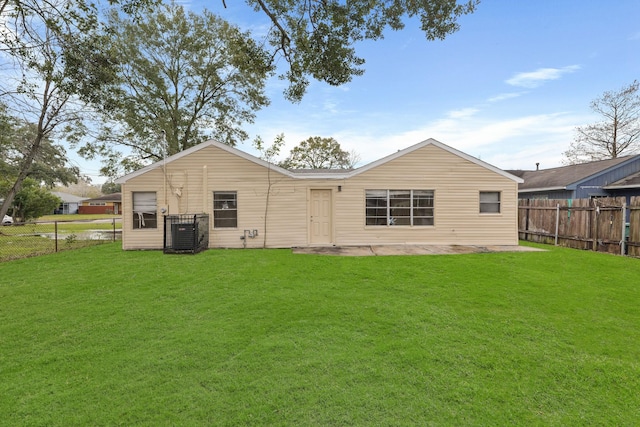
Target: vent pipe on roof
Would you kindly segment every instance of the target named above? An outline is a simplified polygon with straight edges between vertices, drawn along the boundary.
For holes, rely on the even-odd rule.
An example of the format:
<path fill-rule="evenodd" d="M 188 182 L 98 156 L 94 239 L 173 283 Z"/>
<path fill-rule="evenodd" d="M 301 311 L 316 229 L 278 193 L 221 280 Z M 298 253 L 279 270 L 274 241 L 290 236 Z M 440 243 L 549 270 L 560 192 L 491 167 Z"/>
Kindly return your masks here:
<path fill-rule="evenodd" d="M 536 171 L 540 170 L 539 169 L 539 164 L 541 163 L 537 162 L 536 163 Z"/>

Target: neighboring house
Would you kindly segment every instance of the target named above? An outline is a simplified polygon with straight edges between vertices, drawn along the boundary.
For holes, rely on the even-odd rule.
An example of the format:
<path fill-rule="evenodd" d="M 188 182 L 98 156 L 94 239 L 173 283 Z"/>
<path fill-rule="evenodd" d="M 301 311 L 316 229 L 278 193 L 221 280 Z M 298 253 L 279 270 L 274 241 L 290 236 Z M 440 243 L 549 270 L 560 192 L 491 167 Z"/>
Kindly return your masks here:
<path fill-rule="evenodd" d="M 627 203 L 630 196 L 640 195 L 640 179 L 638 175 L 640 171 L 640 155 L 634 155 L 605 160 L 548 169 L 522 171 L 522 170 L 507 171 L 525 180 L 519 186 L 519 199 L 580 199 L 598 197 L 627 197 Z"/>
<path fill-rule="evenodd" d="M 62 201 L 58 208 L 54 210 L 54 214 L 78 214 L 79 207 L 83 200 L 87 199 L 85 198 L 76 196 L 68 193 L 60 192 L 52 192 L 52 194 L 60 198 Z"/>
<path fill-rule="evenodd" d="M 79 208 L 79 214 L 120 214 L 122 210 L 121 207 L 121 193 L 114 193 L 98 197 L 84 200 Z"/>
<path fill-rule="evenodd" d="M 517 186 L 521 179 L 433 139 L 430 139 L 351 171 L 321 170 L 296 172 L 283 169 L 232 147 L 213 141 L 202 143 L 116 180 L 122 187 L 123 229 L 123 249 L 163 249 L 163 214 L 209 214 L 209 247 L 287 247 L 345 245 L 434 244 L 517 245 Z"/>

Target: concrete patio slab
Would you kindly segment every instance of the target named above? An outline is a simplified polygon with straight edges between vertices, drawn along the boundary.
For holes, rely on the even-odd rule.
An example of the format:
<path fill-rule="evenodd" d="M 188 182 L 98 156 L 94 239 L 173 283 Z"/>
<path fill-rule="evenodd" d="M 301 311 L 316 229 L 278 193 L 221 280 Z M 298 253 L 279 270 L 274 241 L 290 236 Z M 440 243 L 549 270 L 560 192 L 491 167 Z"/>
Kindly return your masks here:
<path fill-rule="evenodd" d="M 527 252 L 544 251 L 544 249 L 515 245 L 489 245 L 485 246 L 475 245 L 374 245 L 372 246 L 339 246 L 317 247 L 297 247 L 292 249 L 294 254 L 308 254 L 342 256 L 388 256 L 411 255 L 443 255 L 502 252 Z"/>

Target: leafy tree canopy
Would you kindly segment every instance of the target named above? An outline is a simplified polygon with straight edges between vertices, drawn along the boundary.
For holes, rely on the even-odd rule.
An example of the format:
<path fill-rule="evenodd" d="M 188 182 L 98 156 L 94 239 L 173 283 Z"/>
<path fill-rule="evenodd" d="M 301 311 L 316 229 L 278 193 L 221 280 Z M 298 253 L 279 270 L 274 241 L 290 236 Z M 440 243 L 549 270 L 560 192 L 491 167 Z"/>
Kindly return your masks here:
<path fill-rule="evenodd" d="M 97 138 L 84 143 L 79 153 L 87 157 L 100 156 L 109 159 L 103 171 L 109 177 L 137 169 L 150 161 L 156 161 L 179 152 L 210 138 L 232 145 L 247 138 L 243 125 L 253 121 L 256 111 L 270 102 L 264 93 L 265 82 L 272 73 L 269 56 L 249 35 L 206 10 L 199 14 L 187 12 L 180 5 L 164 5 L 136 22 L 116 13 L 111 14 L 109 25 L 114 32 L 113 44 L 110 48 L 120 60 L 117 73 L 117 83 L 104 95 L 102 105 L 105 122 Z M 129 154 L 126 158 L 121 154 L 124 147 Z"/>
<path fill-rule="evenodd" d="M 590 108 L 601 117 L 601 121 L 576 128 L 576 136 L 570 147 L 565 153 L 566 163 L 573 164 L 605 159 L 616 158 L 622 155 L 635 154 L 640 151 L 640 82 L 636 81 L 617 91 L 608 91 L 590 103 Z"/>
<path fill-rule="evenodd" d="M 297 146 L 292 149 L 288 158 L 281 162 L 279 166 L 288 169 L 349 169 L 353 168 L 359 159 L 357 155 L 343 150 L 335 139 L 331 138 L 324 138 L 315 136 L 303 141 Z"/>
<path fill-rule="evenodd" d="M 358 41 L 382 39 L 385 28 L 399 30 L 404 28 L 406 18 L 419 18 L 421 27 L 428 40 L 442 39 L 459 29 L 458 18 L 475 10 L 479 0 L 422 0 L 418 1 L 398 0 L 356 0 L 352 1 L 330 0 L 245 0 L 256 12 L 266 14 L 271 24 L 268 34 L 268 41 L 272 48 L 272 55 L 282 57 L 289 63 L 289 69 L 280 77 L 290 82 L 285 94 L 291 101 L 298 101 L 302 98 L 309 83 L 309 77 L 335 85 L 341 85 L 362 74 L 365 60 L 357 55 L 355 46 Z"/>
<path fill-rule="evenodd" d="M 20 222 L 28 221 L 53 212 L 58 207 L 61 202 L 60 198 L 54 195 L 48 190 L 40 186 L 37 181 L 27 177 L 23 182 L 22 188 L 16 195 L 14 199 L 13 210 L 13 216 Z"/>
<path fill-rule="evenodd" d="M 121 192 L 121 186 L 120 184 L 116 184 L 112 182 L 105 182 L 101 187 L 101 192 L 104 194 L 112 194 Z"/>
<path fill-rule="evenodd" d="M 69 165 L 65 148 L 45 138 L 39 146 L 33 161 L 26 171 L 27 177 L 52 189 L 56 184 L 67 184 L 76 182 L 80 171 L 77 167 Z M 23 163 L 26 155 L 31 149 L 31 142 L 35 139 L 38 125 L 29 123 L 21 123 L 16 120 L 11 120 L 10 124 L 5 126 L 0 137 L 0 173 L 5 186 L 16 178 L 24 167 Z"/>

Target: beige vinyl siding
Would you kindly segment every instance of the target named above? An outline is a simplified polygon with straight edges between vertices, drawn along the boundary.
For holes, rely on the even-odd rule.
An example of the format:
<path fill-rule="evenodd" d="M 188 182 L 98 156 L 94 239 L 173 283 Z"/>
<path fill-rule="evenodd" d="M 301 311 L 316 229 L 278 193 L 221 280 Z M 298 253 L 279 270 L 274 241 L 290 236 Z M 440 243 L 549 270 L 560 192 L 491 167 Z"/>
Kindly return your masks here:
<path fill-rule="evenodd" d="M 155 249 L 162 248 L 163 243 L 162 222 L 162 216 L 160 210 L 162 206 L 162 172 L 159 170 L 154 170 L 139 177 L 135 180 L 122 185 L 122 205 L 123 249 Z M 132 193 L 139 192 L 156 192 L 158 227 L 154 229 L 133 229 L 133 198 Z"/>
<path fill-rule="evenodd" d="M 429 145 L 408 155 L 396 159 L 351 178 L 342 186 L 342 192 L 336 194 L 336 245 L 385 244 L 517 244 L 517 183 L 501 175 L 435 146 Z M 435 209 L 434 214 L 434 226 L 366 226 L 364 221 L 365 203 L 365 191 L 370 189 L 407 189 L 434 190 Z M 479 191 L 501 191 L 502 207 L 501 214 L 479 214 Z"/>
<path fill-rule="evenodd" d="M 247 248 L 308 246 L 310 242 L 310 197 L 312 189 L 329 189 L 332 196 L 332 236 L 334 245 L 442 244 L 517 245 L 517 182 L 511 179 L 435 145 L 427 145 L 348 178 L 340 179 L 322 179 L 296 178 L 285 175 L 238 155 L 212 145 L 174 160 L 166 165 L 166 185 L 162 165 L 127 180 L 122 189 L 123 217 L 123 249 L 161 249 L 163 244 L 163 223 L 160 208 L 165 207 L 169 214 L 190 213 L 206 213 L 210 215 L 209 247 L 243 248 L 243 230 L 258 230 L 258 236 L 246 240 Z M 365 226 L 365 190 L 434 190 L 434 226 Z M 136 230 L 132 229 L 131 194 L 135 191 L 157 191 L 159 228 L 151 230 Z M 229 229 L 213 229 L 213 191 L 236 191 L 238 203 L 238 227 Z M 479 191 L 497 191 L 501 193 L 501 212 L 497 214 L 479 214 Z M 265 230 L 265 205 L 267 197 L 269 173 L 272 182 Z"/>
<path fill-rule="evenodd" d="M 123 186 L 123 226 L 125 230 L 123 249 L 161 249 L 163 244 L 163 230 L 161 225 L 155 230 L 133 230 L 131 216 L 131 191 L 157 191 L 158 209 L 166 206 L 168 214 L 206 213 L 210 216 L 209 247 L 242 248 L 244 230 L 258 230 L 258 237 L 246 240 L 246 247 L 263 247 L 265 237 L 268 247 L 286 247 L 306 245 L 306 187 L 303 183 L 240 157 L 214 147 L 208 147 L 191 155 L 180 158 L 166 165 L 167 184 L 163 184 L 163 167 L 159 167 L 127 181 Z M 213 229 L 213 191 L 236 191 L 238 199 L 238 228 Z M 265 205 L 268 187 L 268 173 L 272 180 L 267 229 L 265 234 Z M 163 221 L 160 214 L 159 225 Z"/>

